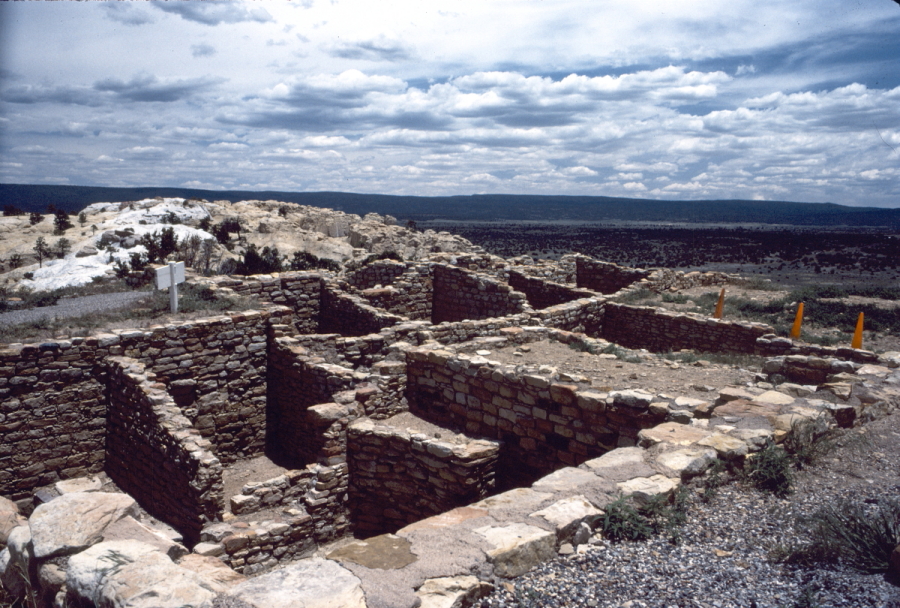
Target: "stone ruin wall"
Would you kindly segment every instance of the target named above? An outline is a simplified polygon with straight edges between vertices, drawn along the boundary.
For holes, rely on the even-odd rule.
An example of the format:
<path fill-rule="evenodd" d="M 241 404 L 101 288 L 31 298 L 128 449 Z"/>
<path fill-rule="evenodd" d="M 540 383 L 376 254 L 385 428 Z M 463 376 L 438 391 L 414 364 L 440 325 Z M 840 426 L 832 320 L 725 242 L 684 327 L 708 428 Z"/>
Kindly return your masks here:
<path fill-rule="evenodd" d="M 124 356 L 137 360 L 169 390 L 177 404 L 205 438 L 212 442 L 216 455 L 224 464 L 259 454 L 264 449 L 266 393 L 266 325 L 272 321 L 287 323 L 291 312 L 282 306 L 273 308 L 142 330 L 122 330 L 115 333 L 32 345 L 10 345 L 0 352 L 0 494 L 17 499 L 23 498 L 36 488 L 63 479 L 95 473 L 103 469 L 107 429 L 108 382 L 105 362 L 109 357 Z"/>
<path fill-rule="evenodd" d="M 223 502 L 222 465 L 212 452 L 212 443 L 202 437 L 152 373 L 148 373 L 144 365 L 129 357 L 110 357 L 107 361 L 109 388 L 106 453 L 104 469 L 120 488 L 134 497 L 154 516 L 170 523 L 182 533 L 189 544 L 198 542 L 202 525 L 220 518 Z"/>
<path fill-rule="evenodd" d="M 395 531 L 411 523 L 485 498 L 494 492 L 499 444 L 493 441 L 469 439 L 462 444 L 377 424 L 368 418 L 353 422 L 349 427 L 348 452 L 350 468 L 349 498 L 355 532 L 366 536 Z"/>
<path fill-rule="evenodd" d="M 601 338 L 629 348 L 643 348 L 655 352 L 677 351 L 683 349 L 692 349 L 707 352 L 744 353 L 756 353 L 756 341 L 764 335 L 774 333 L 773 328 L 765 324 L 746 322 L 737 322 L 719 319 L 705 318 L 695 315 L 665 311 L 653 307 L 635 306 L 606 302 Z"/>
<path fill-rule="evenodd" d="M 277 278 L 265 276 L 255 278 L 215 277 L 201 280 L 201 283 L 217 290 L 223 290 L 223 294 L 230 292 L 247 297 L 255 297 L 263 301 L 278 305 L 289 306 L 293 312 L 292 320 L 299 333 L 318 333 L 318 328 L 322 293 L 324 282 L 332 277 L 326 270 L 314 272 L 291 272 L 281 273 Z"/>
<path fill-rule="evenodd" d="M 509 284 L 514 290 L 524 293 L 530 306 L 535 309 L 543 309 L 562 304 L 581 298 L 589 298 L 597 296 L 593 291 L 582 289 L 574 289 L 570 286 L 542 279 L 531 277 L 518 270 L 511 269 L 509 273 Z"/>
<path fill-rule="evenodd" d="M 528 485 L 535 479 L 562 466 L 574 466 L 617 447 L 634 444 L 639 431 L 662 422 L 662 418 L 624 396 L 597 392 L 574 384 L 554 383 L 544 375 L 517 372 L 513 367 L 495 364 L 478 357 L 454 356 L 451 352 L 424 348 L 407 352 L 408 399 L 412 412 L 424 418 L 464 430 L 472 435 L 502 441 L 500 465 L 501 487 Z"/>
<path fill-rule="evenodd" d="M 472 272 L 448 266 L 437 265 L 433 266 L 433 300 L 432 323 L 437 324 L 447 321 L 451 322 L 507 316 L 525 311 L 527 305 L 525 295 L 514 290 L 508 285 L 485 276 L 480 276 Z"/>
<path fill-rule="evenodd" d="M 584 256 L 576 256 L 576 267 L 577 287 L 586 288 L 602 294 L 613 294 L 647 277 L 651 274 L 649 270 L 622 267 L 617 264 L 595 260 Z"/>
<path fill-rule="evenodd" d="M 326 284 L 322 292 L 321 305 L 317 333 L 340 333 L 346 336 L 361 336 L 373 333 L 377 333 L 383 328 L 392 326 L 404 320 L 400 316 L 385 312 L 370 305 L 364 298 L 344 292 L 338 284 Z"/>
<path fill-rule="evenodd" d="M 15 500 L 26 498 L 38 487 L 52 483 L 60 479 L 73 478 L 99 472 L 103 468 L 106 431 L 105 360 L 113 354 L 112 338 L 92 337 L 32 345 L 11 345 L 0 351 L 0 494 Z"/>
<path fill-rule="evenodd" d="M 404 273 L 400 275 L 391 283 L 381 288 L 373 288 L 365 289 L 359 292 L 371 305 L 412 320 L 431 320 L 433 305 L 433 289 L 431 264 L 416 264 L 410 263 Z"/>
<path fill-rule="evenodd" d="M 359 269 L 346 274 L 344 280 L 353 288 L 361 291 L 375 288 L 378 285 L 385 287 L 394 283 L 400 276 L 407 272 L 408 264 L 401 262 L 387 259 L 375 261 L 363 266 Z"/>

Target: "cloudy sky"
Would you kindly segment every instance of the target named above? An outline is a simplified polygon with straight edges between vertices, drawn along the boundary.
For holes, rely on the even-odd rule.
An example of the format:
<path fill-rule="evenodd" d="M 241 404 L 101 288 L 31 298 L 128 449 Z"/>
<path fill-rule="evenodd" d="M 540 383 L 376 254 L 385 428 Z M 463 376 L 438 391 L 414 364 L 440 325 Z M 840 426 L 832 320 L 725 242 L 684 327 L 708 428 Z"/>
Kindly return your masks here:
<path fill-rule="evenodd" d="M 890 0 L 393 0 L 295 0 L 291 2 L 0 2 L 0 182 L 117 186 L 179 186 L 217 189 L 324 190 L 417 195 L 501 193 L 631 196 L 661 199 L 752 198 L 900 207 L 900 5 Z"/>

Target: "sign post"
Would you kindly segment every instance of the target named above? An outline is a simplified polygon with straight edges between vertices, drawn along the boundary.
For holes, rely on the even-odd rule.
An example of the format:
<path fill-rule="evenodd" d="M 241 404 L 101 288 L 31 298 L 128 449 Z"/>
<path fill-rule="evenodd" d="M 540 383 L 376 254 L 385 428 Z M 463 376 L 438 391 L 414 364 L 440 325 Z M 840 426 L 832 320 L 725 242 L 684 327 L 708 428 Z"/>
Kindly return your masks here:
<path fill-rule="evenodd" d="M 172 313 L 176 313 L 178 308 L 178 291 L 177 284 L 185 282 L 185 267 L 184 262 L 169 262 L 167 266 L 156 268 L 156 285 L 158 289 L 163 289 L 168 288 L 170 297 L 170 308 Z"/>

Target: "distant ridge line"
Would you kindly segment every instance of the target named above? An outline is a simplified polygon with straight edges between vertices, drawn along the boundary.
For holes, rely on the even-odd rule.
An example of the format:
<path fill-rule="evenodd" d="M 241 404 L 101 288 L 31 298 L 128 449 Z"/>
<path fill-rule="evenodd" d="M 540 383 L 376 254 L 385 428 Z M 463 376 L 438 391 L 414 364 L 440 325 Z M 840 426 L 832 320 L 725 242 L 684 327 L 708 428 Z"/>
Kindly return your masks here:
<path fill-rule="evenodd" d="M 629 221 L 691 223 L 731 223 L 782 224 L 802 226 L 831 226 L 900 228 L 900 208 L 852 207 L 829 203 L 802 203 L 782 201 L 721 200 L 662 200 L 596 196 L 489 194 L 427 197 L 337 192 L 293 192 L 228 190 L 224 191 L 165 187 L 144 187 L 134 188 L 48 185 L 0 184 L 0 206 L 12 205 L 27 211 L 45 212 L 48 204 L 70 212 L 79 211 L 91 203 L 128 201 L 161 196 L 235 201 L 252 199 L 271 200 L 329 208 L 361 215 L 372 212 L 392 215 L 402 220 L 507 221 L 582 221 L 586 222 Z"/>

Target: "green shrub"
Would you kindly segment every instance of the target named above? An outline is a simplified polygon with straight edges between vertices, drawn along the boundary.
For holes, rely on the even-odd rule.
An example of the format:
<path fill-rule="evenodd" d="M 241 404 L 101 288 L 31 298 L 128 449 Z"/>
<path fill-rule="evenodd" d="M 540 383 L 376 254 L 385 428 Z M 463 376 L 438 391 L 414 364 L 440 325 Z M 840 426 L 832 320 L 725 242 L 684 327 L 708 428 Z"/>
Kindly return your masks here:
<path fill-rule="evenodd" d="M 689 504 L 689 489 L 685 486 L 679 486 L 678 490 L 670 497 L 664 494 L 655 496 L 639 507 L 632 506 L 627 497 L 621 497 L 604 508 L 604 516 L 600 522 L 600 527 L 605 537 L 614 542 L 625 540 L 637 541 L 651 538 L 654 534 L 666 533 L 674 543 L 680 539 L 679 527 L 685 523 Z"/>
<path fill-rule="evenodd" d="M 725 474 L 728 470 L 727 463 L 721 459 L 716 458 L 707 471 L 706 476 L 703 481 L 703 492 L 700 496 L 704 502 L 707 502 L 715 496 L 719 488 L 723 486 L 727 481 Z"/>
<path fill-rule="evenodd" d="M 784 439 L 782 446 L 793 458 L 794 464 L 801 469 L 812 464 L 833 450 L 836 444 L 837 431 L 831 422 L 830 416 L 824 414 L 814 418 L 797 418 L 791 425 L 791 430 Z"/>
<path fill-rule="evenodd" d="M 336 272 L 340 270 L 340 264 L 328 258 L 320 258 L 306 251 L 297 251 L 293 253 L 293 258 L 290 263 L 290 269 L 296 271 L 305 271 L 317 269 L 321 269 L 330 270 Z"/>
<path fill-rule="evenodd" d="M 246 249 L 242 260 L 238 265 L 236 270 L 237 274 L 246 275 L 266 274 L 274 272 L 280 272 L 283 268 L 283 262 L 277 248 L 265 246 L 260 252 L 254 244 L 249 244 Z"/>
<path fill-rule="evenodd" d="M 855 570 L 866 573 L 879 573 L 888 571 L 890 556 L 893 550 L 900 542 L 900 499 L 884 497 L 870 505 L 860 500 L 845 500 L 825 505 L 814 514 L 799 519 L 798 524 L 804 539 L 800 542 L 790 546 L 777 548 L 775 557 L 778 561 L 811 565 L 815 563 L 842 563 Z"/>
<path fill-rule="evenodd" d="M 784 449 L 776 445 L 770 440 L 766 446 L 745 463 L 744 473 L 747 479 L 757 488 L 761 490 L 771 492 L 777 496 L 783 497 L 791 492 L 793 480 L 791 470 L 791 458 Z"/>
<path fill-rule="evenodd" d="M 605 537 L 613 541 L 630 540 L 635 541 L 648 539 L 653 535 L 653 531 L 646 518 L 641 515 L 638 510 L 626 502 L 627 497 L 622 497 L 607 505 L 604 510 L 604 516 L 600 524 L 601 529 Z"/>

